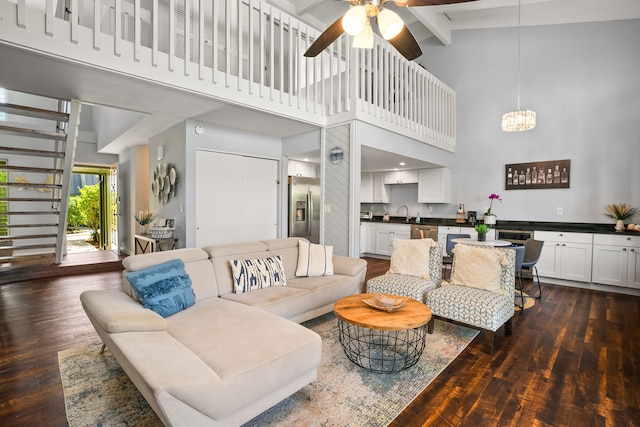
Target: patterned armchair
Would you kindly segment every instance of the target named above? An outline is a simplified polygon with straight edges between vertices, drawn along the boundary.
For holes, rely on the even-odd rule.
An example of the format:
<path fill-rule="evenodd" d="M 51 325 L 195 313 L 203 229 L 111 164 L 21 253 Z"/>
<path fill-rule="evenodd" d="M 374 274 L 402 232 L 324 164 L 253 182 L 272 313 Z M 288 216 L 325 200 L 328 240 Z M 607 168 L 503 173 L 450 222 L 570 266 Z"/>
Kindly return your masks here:
<path fill-rule="evenodd" d="M 442 260 L 443 250 L 441 245 L 431 239 L 414 239 L 410 240 L 397 240 L 394 244 L 389 271 L 383 275 L 370 279 L 367 283 L 367 293 L 384 293 L 405 296 L 424 302 L 424 296 L 427 291 L 436 288 L 441 280 L 442 270 Z"/>
<path fill-rule="evenodd" d="M 428 332 L 433 333 L 434 318 L 449 319 L 482 330 L 486 338 L 487 352 L 492 354 L 495 333 L 503 324 L 505 328 L 505 335 L 512 335 L 512 318 L 514 314 L 515 274 L 515 250 L 511 248 L 499 248 L 462 245 L 457 245 L 454 251 L 454 258 L 450 283 L 443 282 L 441 286 L 426 293 L 425 303 L 432 311 L 432 318 L 428 325 Z"/>

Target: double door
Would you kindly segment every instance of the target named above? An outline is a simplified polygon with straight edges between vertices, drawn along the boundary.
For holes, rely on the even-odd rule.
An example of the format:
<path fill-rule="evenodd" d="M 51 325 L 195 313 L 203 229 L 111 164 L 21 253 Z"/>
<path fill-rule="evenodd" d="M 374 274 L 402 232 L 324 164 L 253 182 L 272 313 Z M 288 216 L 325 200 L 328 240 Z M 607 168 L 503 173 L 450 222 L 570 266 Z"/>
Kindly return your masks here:
<path fill-rule="evenodd" d="M 593 277 L 592 281 L 596 283 L 640 289 L 640 237 L 636 236 L 624 236 L 594 235 L 593 260 Z"/>
<path fill-rule="evenodd" d="M 591 282 L 592 254 L 593 247 L 591 234 L 583 233 L 561 233 L 542 231 L 535 231 L 535 240 L 541 240 L 545 241 L 540 258 L 536 265 L 539 276 L 585 282 Z"/>

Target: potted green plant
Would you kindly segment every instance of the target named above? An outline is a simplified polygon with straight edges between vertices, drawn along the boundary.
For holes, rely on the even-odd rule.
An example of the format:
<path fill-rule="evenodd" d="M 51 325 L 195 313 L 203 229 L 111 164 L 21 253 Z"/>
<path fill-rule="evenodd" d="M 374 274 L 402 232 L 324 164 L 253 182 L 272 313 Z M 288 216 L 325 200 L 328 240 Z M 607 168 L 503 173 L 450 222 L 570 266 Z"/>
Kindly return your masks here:
<path fill-rule="evenodd" d="M 478 224 L 474 226 L 475 230 L 478 234 L 478 241 L 486 241 L 486 237 L 488 230 L 488 225 L 484 224 Z"/>

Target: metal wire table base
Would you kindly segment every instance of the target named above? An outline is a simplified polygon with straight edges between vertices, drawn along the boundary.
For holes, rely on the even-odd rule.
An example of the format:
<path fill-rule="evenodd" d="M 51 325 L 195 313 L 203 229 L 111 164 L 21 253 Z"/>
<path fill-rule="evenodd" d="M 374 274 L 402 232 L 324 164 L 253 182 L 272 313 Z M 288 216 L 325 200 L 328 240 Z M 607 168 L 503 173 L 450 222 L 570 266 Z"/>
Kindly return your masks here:
<path fill-rule="evenodd" d="M 417 363 L 425 347 L 426 325 L 413 329 L 399 330 L 379 330 L 353 325 L 338 318 L 339 340 L 346 355 L 352 362 L 363 368 L 376 373 L 389 373 L 398 372 L 409 368 Z"/>

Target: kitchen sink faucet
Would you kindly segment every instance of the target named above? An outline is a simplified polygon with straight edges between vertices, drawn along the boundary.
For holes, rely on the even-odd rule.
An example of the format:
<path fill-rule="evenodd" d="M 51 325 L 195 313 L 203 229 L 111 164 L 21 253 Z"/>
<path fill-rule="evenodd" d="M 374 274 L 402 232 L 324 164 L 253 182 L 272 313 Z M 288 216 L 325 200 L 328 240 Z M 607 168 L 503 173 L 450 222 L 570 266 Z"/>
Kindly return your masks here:
<path fill-rule="evenodd" d="M 406 210 L 406 218 L 405 216 L 406 222 L 409 222 L 412 217 L 409 214 L 408 207 L 405 205 L 403 205 L 398 208 L 397 213 L 400 213 L 400 210 L 404 207 Z"/>

